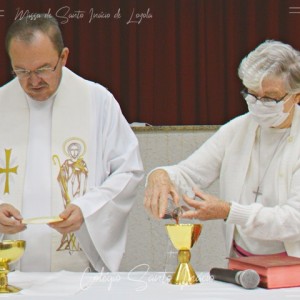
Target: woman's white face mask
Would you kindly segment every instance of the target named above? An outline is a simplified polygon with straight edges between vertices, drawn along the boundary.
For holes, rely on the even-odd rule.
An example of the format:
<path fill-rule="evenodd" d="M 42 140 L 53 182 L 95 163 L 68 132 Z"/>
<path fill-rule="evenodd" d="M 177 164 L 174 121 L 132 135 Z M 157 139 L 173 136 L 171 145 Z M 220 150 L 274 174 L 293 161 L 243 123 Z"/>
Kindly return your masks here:
<path fill-rule="evenodd" d="M 284 104 L 288 102 L 292 97 L 294 95 L 290 95 L 285 101 L 275 102 L 268 102 L 266 103 L 257 99 L 253 96 L 248 94 L 245 99 L 248 105 L 248 109 L 252 117 L 257 123 L 263 127 L 276 127 L 283 123 L 289 115 L 290 111 L 293 109 L 293 105 L 288 112 L 284 112 Z"/>

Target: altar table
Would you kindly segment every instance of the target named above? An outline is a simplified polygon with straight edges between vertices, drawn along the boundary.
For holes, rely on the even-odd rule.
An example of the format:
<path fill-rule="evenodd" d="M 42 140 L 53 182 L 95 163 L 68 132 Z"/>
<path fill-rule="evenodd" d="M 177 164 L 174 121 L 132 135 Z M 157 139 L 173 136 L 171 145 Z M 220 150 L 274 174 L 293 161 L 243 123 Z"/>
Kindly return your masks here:
<path fill-rule="evenodd" d="M 169 278 L 163 273 L 146 271 L 136 271 L 112 273 L 70 272 L 65 271 L 50 273 L 30 273 L 17 271 L 9 273 L 9 284 L 23 288 L 18 294 L 0 294 L 0 298 L 25 300 L 30 299 L 36 300 L 41 299 L 58 299 L 111 300 L 119 299 L 168 300 L 190 300 L 188 299 L 207 300 L 285 300 L 300 299 L 300 287 L 268 290 L 261 288 L 250 290 L 245 289 L 237 285 L 212 280 L 208 273 L 197 273 L 201 283 L 193 285 L 180 286 L 169 284 Z"/>

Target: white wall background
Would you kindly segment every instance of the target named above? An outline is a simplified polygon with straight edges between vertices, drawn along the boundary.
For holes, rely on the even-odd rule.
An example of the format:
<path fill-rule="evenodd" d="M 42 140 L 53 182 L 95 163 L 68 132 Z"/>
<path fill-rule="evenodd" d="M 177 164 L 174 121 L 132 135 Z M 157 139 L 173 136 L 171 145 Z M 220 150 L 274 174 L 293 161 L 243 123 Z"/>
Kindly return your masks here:
<path fill-rule="evenodd" d="M 143 205 L 145 177 L 138 189 L 136 197 L 136 201 L 130 216 L 129 232 L 126 251 L 122 262 L 120 271 L 143 271 L 148 268 L 152 271 L 168 271 L 172 265 L 176 265 L 175 250 L 169 241 L 164 225 L 168 223 L 175 223 L 164 220 L 156 220 L 146 214 Z M 140 144 L 141 155 L 144 164 L 145 174 L 154 168 L 158 166 L 174 164 L 187 157 L 215 132 L 217 126 L 191 126 L 177 127 L 159 127 L 139 129 L 134 129 Z M 223 233 L 221 225 L 223 221 L 209 221 L 205 222 L 195 222 L 203 224 L 202 232 L 199 239 L 192 250 L 192 265 L 196 271 L 207 271 L 214 267 L 226 267 L 227 263 L 225 253 Z M 218 181 L 207 190 L 208 192 L 218 194 Z"/>

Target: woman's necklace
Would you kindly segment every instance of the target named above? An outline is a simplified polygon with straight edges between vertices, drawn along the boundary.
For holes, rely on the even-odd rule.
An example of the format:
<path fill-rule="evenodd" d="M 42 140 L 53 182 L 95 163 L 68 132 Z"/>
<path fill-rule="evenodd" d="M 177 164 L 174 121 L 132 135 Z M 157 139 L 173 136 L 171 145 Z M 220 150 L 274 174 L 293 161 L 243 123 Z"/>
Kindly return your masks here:
<path fill-rule="evenodd" d="M 262 184 L 269 168 L 272 162 L 279 147 L 282 143 L 285 138 L 286 136 L 287 138 L 287 133 L 289 132 L 289 128 L 285 130 L 277 145 L 274 150 L 270 159 L 266 166 L 261 178 L 260 177 L 260 171 L 261 151 L 261 128 L 259 128 L 258 150 L 258 178 L 260 178 L 258 184 L 257 189 L 254 191 L 253 192 L 255 195 L 255 203 L 257 200 L 258 196 L 261 196 L 262 194 L 261 190 Z"/>

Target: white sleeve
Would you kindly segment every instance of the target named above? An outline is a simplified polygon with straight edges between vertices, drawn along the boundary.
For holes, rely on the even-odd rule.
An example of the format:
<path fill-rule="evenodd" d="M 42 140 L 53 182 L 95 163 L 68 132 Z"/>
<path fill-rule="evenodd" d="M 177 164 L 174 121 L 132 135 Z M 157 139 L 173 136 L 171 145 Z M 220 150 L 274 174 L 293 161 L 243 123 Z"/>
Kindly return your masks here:
<path fill-rule="evenodd" d="M 230 141 L 230 136 L 232 132 L 230 123 L 223 126 L 211 137 L 192 154 L 187 158 L 176 165 L 170 166 L 159 167 L 159 169 L 163 169 L 167 171 L 172 181 L 180 193 L 186 192 L 186 188 L 190 189 L 192 187 L 196 186 L 201 189 L 205 189 L 217 179 L 219 178 L 222 163 L 227 143 Z"/>
<path fill-rule="evenodd" d="M 292 177 L 292 181 L 290 191 L 288 195 L 288 199 L 286 203 L 281 205 L 277 205 L 273 207 L 264 207 L 262 204 L 254 203 L 250 205 L 243 205 L 233 202 L 231 208 L 229 215 L 227 219 L 227 223 L 240 225 L 245 233 L 252 238 L 267 240 L 276 240 L 284 242 L 291 241 L 300 241 L 300 184 L 299 186 L 300 178 L 300 163 L 299 161 L 296 167 L 295 165 L 295 171 Z"/>
<path fill-rule="evenodd" d="M 72 203 L 78 205 L 81 209 L 84 216 L 84 226 L 78 231 L 76 235 L 87 255 L 91 259 L 91 263 L 97 268 L 97 257 L 100 257 L 111 271 L 117 271 L 125 249 L 127 235 L 128 217 L 130 211 L 134 203 L 135 195 L 138 185 L 143 177 L 143 168 L 139 150 L 138 140 L 122 114 L 118 104 L 111 94 L 107 92 L 109 96 L 102 107 L 98 118 L 97 148 L 96 185 L 89 188 L 84 196 L 74 199 Z M 88 243 L 92 243 L 95 247 L 89 247 Z M 88 242 L 85 235 L 89 234 Z"/>
<path fill-rule="evenodd" d="M 98 118 L 98 122 L 97 140 L 97 163 L 103 166 L 96 166 L 96 171 L 102 174 L 96 174 L 97 182 L 95 186 L 90 187 L 84 196 L 76 198 L 72 202 L 80 207 L 86 219 L 109 202 L 114 201 L 116 206 L 117 202 L 127 203 L 132 201 L 132 195 L 135 191 L 138 184 L 143 177 L 143 166 L 139 151 L 138 140 L 122 114 L 118 104 L 111 94 L 110 99 L 105 102 L 105 106 L 98 108 L 104 110 Z"/>

